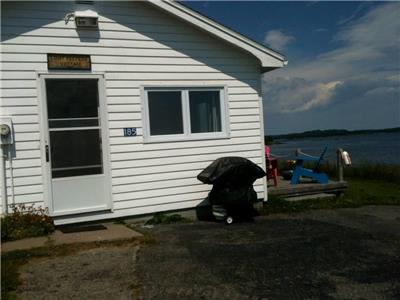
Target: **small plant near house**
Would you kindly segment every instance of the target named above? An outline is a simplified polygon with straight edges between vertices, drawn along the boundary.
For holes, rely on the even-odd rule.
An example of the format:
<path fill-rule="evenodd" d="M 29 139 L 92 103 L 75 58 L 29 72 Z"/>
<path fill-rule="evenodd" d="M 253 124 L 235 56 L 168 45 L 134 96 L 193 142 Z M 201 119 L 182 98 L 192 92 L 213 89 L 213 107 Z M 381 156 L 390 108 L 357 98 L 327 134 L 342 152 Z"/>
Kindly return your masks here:
<path fill-rule="evenodd" d="M 174 223 L 185 222 L 189 220 L 185 218 L 178 214 L 167 215 L 163 213 L 155 213 L 153 217 L 146 222 L 146 225 L 166 224 L 170 224 Z"/>
<path fill-rule="evenodd" d="M 41 207 L 35 207 L 34 205 L 28 206 L 22 204 L 12 206 L 12 212 L 1 219 L 1 241 L 3 242 L 21 239 L 31 237 L 35 237 L 47 235 L 55 230 L 55 227 L 52 219 L 48 215 L 47 210 Z"/>

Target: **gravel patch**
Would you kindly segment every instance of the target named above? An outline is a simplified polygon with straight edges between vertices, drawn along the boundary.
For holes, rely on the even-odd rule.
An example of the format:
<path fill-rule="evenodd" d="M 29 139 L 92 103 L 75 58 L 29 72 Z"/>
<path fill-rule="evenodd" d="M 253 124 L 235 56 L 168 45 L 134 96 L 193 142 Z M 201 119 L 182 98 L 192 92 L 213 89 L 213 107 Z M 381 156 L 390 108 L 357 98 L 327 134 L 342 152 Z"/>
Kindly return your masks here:
<path fill-rule="evenodd" d="M 106 247 L 82 251 L 71 255 L 52 258 L 40 259 L 32 260 L 20 270 L 23 272 L 21 278 L 23 283 L 19 288 L 17 292 L 18 298 L 23 299 L 135 299 L 136 291 L 137 287 L 135 277 L 134 263 L 136 258 L 137 247 L 125 247 Z"/>

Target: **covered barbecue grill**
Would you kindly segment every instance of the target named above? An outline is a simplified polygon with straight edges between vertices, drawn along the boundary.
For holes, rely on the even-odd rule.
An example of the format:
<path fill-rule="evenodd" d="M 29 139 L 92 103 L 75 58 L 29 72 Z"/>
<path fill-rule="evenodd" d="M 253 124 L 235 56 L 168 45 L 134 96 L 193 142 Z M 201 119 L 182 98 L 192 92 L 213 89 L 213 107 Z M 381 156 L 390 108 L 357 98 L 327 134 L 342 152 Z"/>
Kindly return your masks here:
<path fill-rule="evenodd" d="M 218 220 L 225 220 L 228 224 L 232 223 L 234 219 L 251 219 L 254 215 L 253 203 L 257 200 L 257 195 L 253 187 L 253 183 L 259 178 L 263 178 L 266 174 L 263 169 L 249 160 L 241 157 L 224 157 L 216 160 L 202 171 L 197 177 L 201 182 L 214 185 L 208 196 L 213 209 L 213 215 Z"/>

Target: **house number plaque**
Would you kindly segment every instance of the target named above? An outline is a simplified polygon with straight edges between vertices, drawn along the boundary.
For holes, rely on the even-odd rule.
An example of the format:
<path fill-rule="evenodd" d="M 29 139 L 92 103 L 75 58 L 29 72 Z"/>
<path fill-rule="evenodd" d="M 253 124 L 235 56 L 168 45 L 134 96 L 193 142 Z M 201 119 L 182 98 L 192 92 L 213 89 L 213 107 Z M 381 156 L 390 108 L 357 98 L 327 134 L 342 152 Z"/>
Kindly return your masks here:
<path fill-rule="evenodd" d="M 132 136 L 136 136 L 137 134 L 137 129 L 135 128 L 123 128 L 124 136 L 127 137 Z"/>

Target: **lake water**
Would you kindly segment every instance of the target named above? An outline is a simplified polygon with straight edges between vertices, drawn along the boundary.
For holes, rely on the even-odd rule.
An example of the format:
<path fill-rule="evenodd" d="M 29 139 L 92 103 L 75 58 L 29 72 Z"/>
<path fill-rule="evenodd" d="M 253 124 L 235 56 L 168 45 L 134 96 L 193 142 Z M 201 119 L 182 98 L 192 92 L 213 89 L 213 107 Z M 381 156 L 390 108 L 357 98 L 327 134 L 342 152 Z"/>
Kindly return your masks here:
<path fill-rule="evenodd" d="M 375 162 L 400 165 L 400 132 L 395 133 L 379 133 L 341 136 L 337 136 L 314 138 L 309 138 L 290 140 L 282 140 L 283 143 L 270 146 L 272 154 L 279 156 L 291 155 L 281 159 L 293 159 L 295 150 L 299 148 L 305 153 L 312 155 L 319 156 L 325 146 L 329 146 L 325 158 L 331 162 L 336 161 L 336 149 L 341 148 L 348 152 L 354 165 L 364 162 Z"/>

